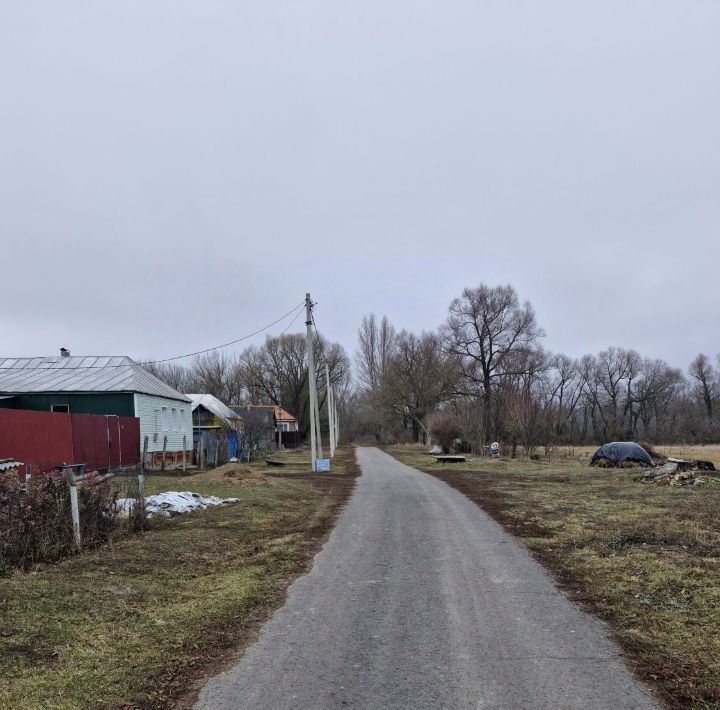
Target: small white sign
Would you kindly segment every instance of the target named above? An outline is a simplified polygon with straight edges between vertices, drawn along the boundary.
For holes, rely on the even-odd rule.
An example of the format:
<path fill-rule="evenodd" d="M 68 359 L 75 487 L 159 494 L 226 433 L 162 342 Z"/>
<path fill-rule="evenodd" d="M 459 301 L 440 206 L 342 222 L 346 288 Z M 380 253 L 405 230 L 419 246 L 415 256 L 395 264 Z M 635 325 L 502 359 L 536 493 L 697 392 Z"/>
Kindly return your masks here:
<path fill-rule="evenodd" d="M 331 470 L 330 463 L 330 459 L 316 459 L 316 469 L 315 467 L 316 472 L 328 472 Z"/>

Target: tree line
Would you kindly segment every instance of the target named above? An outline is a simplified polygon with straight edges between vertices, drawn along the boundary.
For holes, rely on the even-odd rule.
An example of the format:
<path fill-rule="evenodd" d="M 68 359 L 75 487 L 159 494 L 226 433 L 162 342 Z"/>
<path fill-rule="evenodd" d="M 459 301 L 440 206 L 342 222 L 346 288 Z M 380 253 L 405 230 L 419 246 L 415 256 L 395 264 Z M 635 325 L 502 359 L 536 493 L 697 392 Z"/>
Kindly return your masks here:
<path fill-rule="evenodd" d="M 704 354 L 698 355 L 684 372 L 659 359 L 646 358 L 633 349 L 614 347 L 578 358 L 550 352 L 541 345 L 545 334 L 529 301 L 521 302 L 513 286 L 467 288 L 450 304 L 446 321 L 436 330 L 418 333 L 395 329 L 386 317 L 367 314 L 359 328 L 352 427 L 358 436 L 370 436 L 378 440 L 434 441 L 447 446 L 454 442 L 466 450 L 481 451 L 495 440 L 529 453 L 535 448 L 624 440 L 645 440 L 655 442 L 707 442 L 720 440 L 720 355 L 716 365 Z"/>
<path fill-rule="evenodd" d="M 143 366 L 162 380 L 182 393 L 200 393 L 213 395 L 229 406 L 249 404 L 272 404 L 281 406 L 298 419 L 300 432 L 305 435 L 309 426 L 309 397 L 306 336 L 302 334 L 284 334 L 267 338 L 263 345 L 249 347 L 237 354 L 230 354 L 217 350 L 197 356 L 188 364 L 144 362 Z M 316 382 L 322 419 L 326 423 L 325 405 L 327 397 L 325 366 L 329 368 L 330 383 L 334 386 L 341 409 L 346 403 L 351 382 L 351 362 L 342 346 L 317 334 L 313 337 L 316 368 Z"/>
<path fill-rule="evenodd" d="M 388 442 L 406 440 L 458 445 L 467 451 L 482 452 L 494 440 L 529 453 L 535 448 L 624 440 L 697 443 L 720 441 L 720 355 L 714 361 L 705 354 L 698 355 L 684 372 L 659 359 L 645 357 L 633 349 L 614 347 L 578 358 L 551 352 L 542 345 L 545 334 L 529 301 L 522 302 L 511 285 L 492 287 L 483 284 L 467 289 L 450 303 L 446 320 L 439 328 L 419 333 L 396 329 L 387 318 L 367 313 L 359 327 L 357 348 L 353 364 L 341 345 L 314 334 L 319 400 L 322 411 L 326 400 L 325 363 L 329 368 L 346 437 Z M 182 393 L 211 393 L 227 404 L 279 404 L 297 417 L 302 435 L 309 430 L 309 405 L 305 334 L 282 334 L 232 355 L 217 350 L 197 357 L 190 364 L 146 363 L 145 367 Z"/>

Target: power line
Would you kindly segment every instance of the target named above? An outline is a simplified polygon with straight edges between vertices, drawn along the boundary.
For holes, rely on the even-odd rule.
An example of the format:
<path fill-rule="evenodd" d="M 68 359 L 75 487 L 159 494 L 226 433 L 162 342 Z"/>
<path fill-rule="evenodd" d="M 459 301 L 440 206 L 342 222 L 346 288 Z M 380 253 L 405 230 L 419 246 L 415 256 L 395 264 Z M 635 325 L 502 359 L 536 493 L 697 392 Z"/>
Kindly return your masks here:
<path fill-rule="evenodd" d="M 187 354 L 176 356 L 159 360 L 148 361 L 144 364 L 157 364 L 186 358 L 216 350 L 233 345 L 248 339 L 270 328 L 291 315 L 297 310 L 296 318 L 300 312 L 299 309 L 306 305 L 302 302 L 294 307 L 281 317 L 269 324 L 249 334 L 223 344 Z"/>
<path fill-rule="evenodd" d="M 316 326 L 314 316 L 314 312 L 311 312 L 311 315 L 312 325 L 315 331 L 316 337 L 317 335 L 318 340 L 320 340 L 320 336 Z M 315 305 L 317 304 L 313 304 L 313 306 Z"/>
<path fill-rule="evenodd" d="M 298 312 L 288 326 L 282 331 L 281 336 L 282 336 L 291 328 L 298 318 L 302 312 L 302 310 L 298 310 Z"/>
<path fill-rule="evenodd" d="M 305 303 L 303 301 L 278 319 L 254 332 L 224 344 L 191 353 L 185 354 L 163 359 L 150 361 L 142 361 L 142 365 L 151 364 L 156 364 L 178 360 L 216 350 L 241 342 L 267 330 L 291 315 L 297 310 L 294 318 L 281 334 L 285 334 L 301 314 Z M 30 370 L 53 370 L 59 373 L 75 370 L 118 368 L 125 368 L 131 366 L 126 362 L 113 365 L 93 365 L 66 367 L 56 367 L 55 365 L 62 362 L 62 356 L 58 357 L 20 358 L 0 358 L 0 362 L 7 360 L 40 360 L 47 361 L 47 367 L 28 368 L 24 367 L 13 367 L 4 365 L 0 366 L 0 370 L 15 370 L 19 371 Z M 103 358 L 110 359 L 116 356 L 73 356 L 85 360 L 94 358 L 99 359 Z"/>

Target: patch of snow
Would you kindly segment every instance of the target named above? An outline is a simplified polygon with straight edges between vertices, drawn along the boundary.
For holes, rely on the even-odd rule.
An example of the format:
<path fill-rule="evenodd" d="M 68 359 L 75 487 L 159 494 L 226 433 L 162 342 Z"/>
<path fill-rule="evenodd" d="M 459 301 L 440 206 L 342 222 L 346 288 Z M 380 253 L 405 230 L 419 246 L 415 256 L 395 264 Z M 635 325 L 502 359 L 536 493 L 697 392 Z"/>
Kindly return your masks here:
<path fill-rule="evenodd" d="M 182 514 L 205 509 L 212 506 L 233 504 L 239 502 L 239 498 L 228 498 L 222 499 L 216 496 L 205 496 L 188 491 L 181 492 L 170 491 L 145 497 L 145 506 L 148 517 L 157 516 L 167 517 L 176 514 Z M 136 498 L 120 498 L 116 503 L 118 512 L 128 514 L 136 503 Z"/>

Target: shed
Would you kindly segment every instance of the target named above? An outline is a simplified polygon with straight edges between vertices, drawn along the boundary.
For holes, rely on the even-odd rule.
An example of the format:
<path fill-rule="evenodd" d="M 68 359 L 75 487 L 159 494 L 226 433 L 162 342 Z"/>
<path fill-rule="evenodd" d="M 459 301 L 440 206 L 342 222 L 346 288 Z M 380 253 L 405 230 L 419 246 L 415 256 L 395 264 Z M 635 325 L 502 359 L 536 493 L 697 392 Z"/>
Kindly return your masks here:
<path fill-rule="evenodd" d="M 218 455 L 221 460 L 225 460 L 236 457 L 238 453 L 238 434 L 242 429 L 242 417 L 226 405 L 218 398 L 210 394 L 191 393 L 186 395 L 192 402 L 193 443 L 197 451 L 201 438 L 206 452 L 213 452 L 216 443 L 220 444 Z"/>

